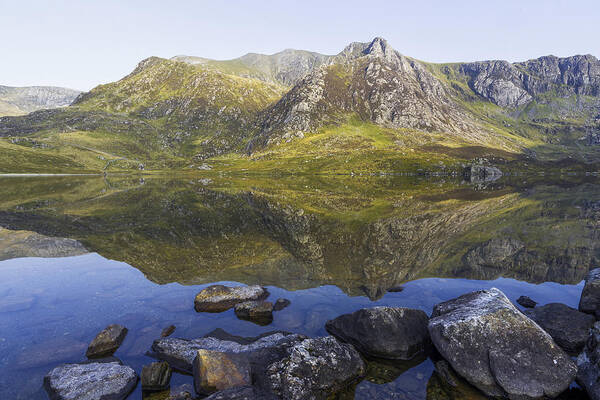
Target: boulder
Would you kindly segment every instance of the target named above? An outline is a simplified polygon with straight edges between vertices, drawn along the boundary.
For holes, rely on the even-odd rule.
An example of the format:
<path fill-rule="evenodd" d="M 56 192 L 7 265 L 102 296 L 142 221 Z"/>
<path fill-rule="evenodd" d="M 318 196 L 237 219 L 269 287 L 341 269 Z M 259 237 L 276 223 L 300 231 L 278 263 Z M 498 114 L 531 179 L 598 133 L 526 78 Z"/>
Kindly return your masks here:
<path fill-rule="evenodd" d="M 585 284 L 581 296 L 579 304 L 579 310 L 586 313 L 600 316 L 596 314 L 599 309 L 600 303 L 600 268 L 590 270 L 585 279 Z"/>
<path fill-rule="evenodd" d="M 273 303 L 266 301 L 248 301 L 246 302 L 236 304 L 234 310 L 238 318 L 255 322 L 261 325 L 267 325 L 271 323 L 273 319 Z"/>
<path fill-rule="evenodd" d="M 276 354 L 282 352 L 285 347 L 298 341 L 306 338 L 302 335 L 292 334 L 277 332 L 273 332 L 254 338 L 248 338 L 244 343 L 240 343 L 231 335 L 225 339 L 209 336 L 197 339 L 162 338 L 154 341 L 150 355 L 160 360 L 167 361 L 172 367 L 184 372 L 193 373 L 193 363 L 198 350 L 202 349 L 233 353 L 251 353 L 250 357 L 252 361 L 259 362 L 259 359 L 265 359 L 264 363 L 270 362 L 271 357 L 277 359 Z"/>
<path fill-rule="evenodd" d="M 527 296 L 521 296 L 517 299 L 517 303 L 526 308 L 535 308 L 537 304 L 537 302 L 536 302 L 529 297 Z"/>
<path fill-rule="evenodd" d="M 577 375 L 577 381 L 586 391 L 592 400 L 600 400 L 600 322 L 596 322 L 593 326 L 589 333 L 589 337 L 583 350 L 577 359 L 578 372 Z"/>
<path fill-rule="evenodd" d="M 249 358 L 244 354 L 226 353 L 218 351 L 199 349 L 193 363 L 193 371 L 195 391 L 199 394 L 209 394 L 214 392 L 241 386 L 246 386 L 251 384 Z"/>
<path fill-rule="evenodd" d="M 170 382 L 172 371 L 168 363 L 166 362 L 155 362 L 148 365 L 146 365 L 142 368 L 141 379 L 142 389 L 146 391 L 160 391 L 167 390 L 170 386 Z"/>
<path fill-rule="evenodd" d="M 325 327 L 330 334 L 343 341 L 351 344 L 362 353 L 368 356 L 380 358 L 408 360 L 425 351 L 429 346 L 428 317 L 426 313 L 420 310 L 405 308 L 383 307 L 361 309 L 350 314 L 345 314 L 327 322 Z"/>
<path fill-rule="evenodd" d="M 582 350 L 589 335 L 590 330 L 595 321 L 595 317 L 584 313 L 560 303 L 551 303 L 546 305 L 525 311 L 524 314 L 534 321 L 551 336 L 557 344 L 570 354 L 577 355 Z"/>
<path fill-rule="evenodd" d="M 494 289 L 473 292 L 435 306 L 429 324 L 429 330 L 433 343 L 443 358 L 447 360 L 456 372 L 487 395 L 493 397 L 518 398 L 532 398 L 555 397 L 570 386 L 577 372 L 577 368 L 568 355 L 534 322 L 521 313 L 499 289 Z"/>
<path fill-rule="evenodd" d="M 280 398 L 292 400 L 301 399 L 325 399 L 330 395 L 342 389 L 357 380 L 365 374 L 365 364 L 360 355 L 352 345 L 339 342 L 333 337 L 329 336 L 315 339 L 306 339 L 297 343 L 289 348 L 287 356 L 280 360 L 271 364 L 266 370 L 267 378 L 267 387 L 272 393 Z"/>
<path fill-rule="evenodd" d="M 125 338 L 128 332 L 127 328 L 117 324 L 114 324 L 107 327 L 96 336 L 90 344 L 86 352 L 86 356 L 91 359 L 94 358 L 101 358 L 113 355 L 120 346 Z"/>
<path fill-rule="evenodd" d="M 464 177 L 471 182 L 475 183 L 488 182 L 492 182 L 497 180 L 503 176 L 502 171 L 496 167 L 492 166 L 480 165 L 475 164 L 465 168 L 463 172 Z"/>
<path fill-rule="evenodd" d="M 170 325 L 162 330 L 161 335 L 161 337 L 167 337 L 171 335 L 176 329 L 177 328 L 173 325 Z"/>
<path fill-rule="evenodd" d="M 59 366 L 50 371 L 44 378 L 44 387 L 51 400 L 124 400 L 136 386 L 138 377 L 133 369 L 118 362 L 89 362 L 78 364 L 67 364 Z"/>
<path fill-rule="evenodd" d="M 213 285 L 204 289 L 196 295 L 195 302 L 195 309 L 199 312 L 220 312 L 225 311 L 239 303 L 247 301 L 265 299 L 269 294 L 265 288 L 257 285 L 250 286 L 230 287 L 222 285 Z"/>
<path fill-rule="evenodd" d="M 291 304 L 291 301 L 287 299 L 283 298 L 280 298 L 276 300 L 273 307 L 273 311 L 280 311 L 287 307 Z"/>
<path fill-rule="evenodd" d="M 395 286 L 390 288 L 389 289 L 388 287 L 387 292 L 396 293 L 401 292 L 405 289 L 404 288 L 403 286 Z"/>

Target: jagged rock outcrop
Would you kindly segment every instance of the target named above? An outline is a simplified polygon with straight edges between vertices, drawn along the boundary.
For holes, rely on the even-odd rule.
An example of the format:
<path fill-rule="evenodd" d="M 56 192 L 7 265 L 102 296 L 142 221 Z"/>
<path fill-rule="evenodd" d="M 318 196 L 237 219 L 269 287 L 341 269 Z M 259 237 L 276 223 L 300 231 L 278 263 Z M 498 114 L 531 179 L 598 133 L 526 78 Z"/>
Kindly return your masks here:
<path fill-rule="evenodd" d="M 251 141 L 248 150 L 274 143 L 291 140 L 326 124 L 336 122 L 340 115 L 347 113 L 357 113 L 364 119 L 380 125 L 396 128 L 408 128 L 427 131 L 444 131 L 476 141 L 486 137 L 485 129 L 479 125 L 452 100 L 443 84 L 428 71 L 422 63 L 402 55 L 393 49 L 384 39 L 377 38 L 369 43 L 353 43 L 328 63 L 305 76 L 275 105 L 266 111 L 258 137 Z"/>
<path fill-rule="evenodd" d="M 575 94 L 579 95 L 600 96 L 600 61 L 591 55 L 577 55 L 572 57 L 560 58 L 553 56 L 546 56 L 523 62 L 512 64 L 506 61 L 496 60 L 461 64 L 461 71 L 470 77 L 469 85 L 476 93 L 502 107 L 514 108 L 522 106 L 530 102 L 534 97 L 552 90 L 556 90 L 557 94 L 564 97 Z"/>

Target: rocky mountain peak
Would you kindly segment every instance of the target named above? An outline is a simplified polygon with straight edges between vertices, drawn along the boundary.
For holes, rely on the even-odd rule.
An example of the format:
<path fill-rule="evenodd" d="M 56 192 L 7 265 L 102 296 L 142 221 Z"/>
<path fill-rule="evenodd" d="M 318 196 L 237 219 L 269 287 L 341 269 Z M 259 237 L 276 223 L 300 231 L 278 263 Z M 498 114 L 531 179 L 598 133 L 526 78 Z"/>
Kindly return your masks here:
<path fill-rule="evenodd" d="M 368 46 L 363 53 L 366 55 L 370 55 L 383 58 L 387 60 L 392 60 L 396 55 L 396 51 L 390 46 L 386 40 L 380 37 L 376 37 L 370 42 Z"/>

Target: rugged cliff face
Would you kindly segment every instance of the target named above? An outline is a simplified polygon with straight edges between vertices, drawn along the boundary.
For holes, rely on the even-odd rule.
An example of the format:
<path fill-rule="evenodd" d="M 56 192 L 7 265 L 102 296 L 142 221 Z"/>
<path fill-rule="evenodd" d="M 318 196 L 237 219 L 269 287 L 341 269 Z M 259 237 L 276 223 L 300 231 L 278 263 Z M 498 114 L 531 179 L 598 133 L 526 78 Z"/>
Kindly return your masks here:
<path fill-rule="evenodd" d="M 566 97 L 573 95 L 588 96 L 600 96 L 600 61 L 591 55 L 578 55 L 565 58 L 560 58 L 553 56 L 547 56 L 532 60 L 513 64 L 506 61 L 489 61 L 470 63 L 461 65 L 462 71 L 470 77 L 470 85 L 476 93 L 500 106 L 514 108 L 527 104 L 536 96 L 553 91 L 559 96 Z"/>
<path fill-rule="evenodd" d="M 19 115 L 42 109 L 62 107 L 70 105 L 73 101 L 81 92 L 75 90 L 57 87 L 36 86 L 30 87 L 16 87 L 0 86 L 0 116 L 13 115 Z"/>

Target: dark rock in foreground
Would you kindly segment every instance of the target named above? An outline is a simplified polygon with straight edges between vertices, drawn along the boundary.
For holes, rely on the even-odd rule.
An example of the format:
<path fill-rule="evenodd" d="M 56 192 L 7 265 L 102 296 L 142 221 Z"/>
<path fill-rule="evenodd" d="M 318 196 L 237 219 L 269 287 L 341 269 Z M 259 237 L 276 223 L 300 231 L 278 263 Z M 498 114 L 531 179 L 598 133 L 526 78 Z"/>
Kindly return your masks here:
<path fill-rule="evenodd" d="M 565 352 L 536 324 L 521 313 L 506 297 L 500 290 L 496 288 L 467 294 L 435 306 L 429 326 L 432 341 L 441 355 L 447 360 L 456 372 L 489 396 L 512 398 L 532 398 L 555 397 L 569 387 L 577 372 L 577 367 Z"/>
<path fill-rule="evenodd" d="M 220 312 L 225 311 L 239 303 L 248 301 L 265 299 L 269 294 L 266 289 L 258 285 L 234 287 L 227 287 L 223 285 L 212 285 L 202 290 L 195 298 L 195 309 L 199 312 Z"/>
<path fill-rule="evenodd" d="M 585 285 L 580 298 L 579 307 L 580 311 L 590 314 L 595 314 L 598 318 L 597 311 L 600 307 L 600 268 L 590 270 L 585 279 Z"/>
<path fill-rule="evenodd" d="M 428 382 L 426 390 L 427 396 L 427 400 L 461 400 L 465 399 L 474 400 L 483 400 L 488 399 L 488 397 L 457 375 L 445 360 L 440 360 L 435 363 L 435 369 Z"/>
<path fill-rule="evenodd" d="M 273 311 L 280 311 L 287 307 L 291 304 L 291 301 L 287 299 L 283 298 L 280 298 L 276 300 L 273 307 Z"/>
<path fill-rule="evenodd" d="M 100 358 L 113 355 L 120 346 L 125 338 L 128 332 L 127 328 L 117 324 L 113 324 L 108 326 L 95 337 L 89 346 L 86 352 L 86 356 L 89 358 Z"/>
<path fill-rule="evenodd" d="M 193 364 L 193 371 L 195 391 L 199 394 L 209 394 L 214 392 L 241 386 L 247 386 L 251 384 L 249 358 L 243 354 L 228 353 L 199 349 Z"/>
<path fill-rule="evenodd" d="M 291 334 L 276 332 L 255 338 L 251 338 L 243 343 L 239 343 L 233 336 L 229 335 L 226 340 L 214 337 L 207 337 L 191 340 L 175 338 L 166 338 L 155 340 L 152 346 L 152 352 L 150 355 L 161 360 L 167 361 L 172 367 L 185 372 L 193 373 L 193 363 L 198 350 L 202 349 L 232 353 L 252 353 L 251 358 L 262 358 L 269 359 L 270 353 L 277 353 L 284 350 L 286 346 L 306 338 L 301 335 Z"/>
<path fill-rule="evenodd" d="M 537 304 L 537 302 L 536 302 L 529 297 L 527 296 L 521 296 L 517 299 L 517 303 L 526 308 L 535 308 Z"/>
<path fill-rule="evenodd" d="M 168 363 L 164 362 L 155 362 L 142 367 L 141 379 L 142 389 L 146 391 L 160 391 L 167 390 L 170 386 L 170 382 L 172 371 Z"/>
<path fill-rule="evenodd" d="M 395 293 L 400 292 L 401 292 L 405 289 L 404 288 L 403 286 L 395 286 L 388 289 L 387 288 L 387 292 Z"/>
<path fill-rule="evenodd" d="M 44 379 L 44 387 L 51 400 L 124 400 L 136 386 L 138 378 L 134 370 L 117 362 L 90 362 L 79 364 L 67 364 L 54 368 Z"/>
<path fill-rule="evenodd" d="M 583 351 L 579 356 L 577 360 L 578 371 L 577 376 L 577 382 L 585 389 L 592 400 L 600 400 L 600 322 L 596 322 L 590 332 L 589 337 Z"/>
<path fill-rule="evenodd" d="M 382 307 L 361 309 L 353 313 L 340 316 L 326 323 L 326 330 L 335 337 L 354 346 L 362 353 L 369 356 L 381 358 L 408 360 L 425 351 L 430 342 L 427 326 L 428 322 L 428 317 L 426 313 L 420 310 L 404 308 Z"/>
<path fill-rule="evenodd" d="M 257 323 L 260 325 L 267 325 L 271 323 L 273 319 L 273 303 L 268 301 L 249 301 L 236 304 L 234 310 L 238 318 L 252 321 Z"/>
<path fill-rule="evenodd" d="M 286 357 L 270 365 L 266 370 L 268 388 L 279 398 L 292 400 L 309 399 L 326 399 L 328 395 L 337 392 L 363 376 L 365 372 L 365 365 L 359 353 L 351 345 L 338 342 L 333 336 L 314 339 L 307 339 L 297 343 L 290 348 Z"/>
<path fill-rule="evenodd" d="M 580 312 L 563 304 L 557 303 L 552 303 L 533 309 L 524 311 L 525 315 L 532 319 L 553 338 L 556 343 L 569 353 L 576 355 L 581 351 L 588 338 L 590 330 L 595 321 L 595 317 L 591 315 Z"/>

